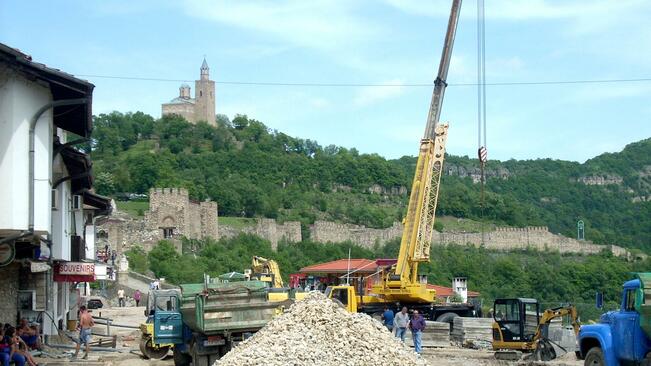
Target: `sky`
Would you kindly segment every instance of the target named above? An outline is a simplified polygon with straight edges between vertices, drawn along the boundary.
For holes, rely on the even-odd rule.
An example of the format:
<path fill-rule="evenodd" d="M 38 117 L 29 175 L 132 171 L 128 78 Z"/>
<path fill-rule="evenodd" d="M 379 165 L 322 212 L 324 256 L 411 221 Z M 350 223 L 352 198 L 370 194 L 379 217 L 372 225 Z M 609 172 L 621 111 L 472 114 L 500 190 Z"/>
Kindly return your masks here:
<path fill-rule="evenodd" d="M 182 79 L 194 86 L 204 54 L 216 85 L 216 112 L 228 115 L 244 114 L 291 136 L 314 139 L 324 146 L 333 144 L 391 158 L 416 154 L 426 121 L 452 0 L 260 0 L 114 1 L 84 0 L 36 1 L 0 0 L 0 42 L 28 53 L 36 60 L 95 83 L 93 113 L 140 111 L 159 117 L 161 105 L 177 96 Z M 486 5 L 486 83 L 629 79 L 651 78 L 651 2 L 643 0 L 487 0 Z M 602 153 L 620 151 L 626 144 L 651 137 L 651 81 L 636 82 L 584 83 L 540 85 L 487 85 L 487 144 L 490 160 L 551 158 L 582 162 Z M 447 151 L 455 155 L 477 156 L 477 87 L 472 85 L 477 79 L 476 0 L 463 2 L 441 118 L 450 124 Z M 356 86 L 276 86 L 223 84 L 219 82 L 349 84 Z M 101 76 L 172 80 L 110 79 Z"/>

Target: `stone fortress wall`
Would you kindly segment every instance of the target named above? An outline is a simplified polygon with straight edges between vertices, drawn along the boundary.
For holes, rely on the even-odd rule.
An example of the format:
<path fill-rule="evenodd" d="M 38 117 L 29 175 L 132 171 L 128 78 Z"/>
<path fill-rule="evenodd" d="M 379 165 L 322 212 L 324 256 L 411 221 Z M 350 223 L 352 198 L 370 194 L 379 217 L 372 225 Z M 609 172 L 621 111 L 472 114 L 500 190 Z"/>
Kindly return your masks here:
<path fill-rule="evenodd" d="M 295 221 L 291 221 L 280 224 L 275 221 L 277 220 L 264 218 L 256 220 L 256 225 L 242 228 L 236 228 L 226 225 L 222 225 L 220 228 L 220 238 L 231 238 L 243 233 L 256 235 L 270 241 L 273 249 L 276 250 L 278 243 L 282 240 L 289 242 L 302 242 L 302 235 L 300 222 Z"/>
<path fill-rule="evenodd" d="M 280 224 L 274 219 L 257 219 L 254 225 L 239 227 L 224 225 L 218 226 L 217 202 L 191 202 L 187 190 L 176 188 L 159 188 L 150 190 L 150 208 L 143 219 L 135 219 L 123 213 L 116 213 L 99 226 L 98 247 L 102 248 L 105 243 L 121 254 L 135 244 L 139 245 L 149 252 L 158 241 L 164 238 L 164 229 L 172 229 L 174 234 L 171 240 L 181 251 L 179 237 L 183 236 L 192 239 L 212 238 L 216 239 L 233 237 L 241 233 L 253 234 L 269 240 L 275 250 L 280 241 L 300 243 L 303 239 L 300 223 L 293 221 Z M 527 227 L 523 228 L 501 228 L 483 233 L 475 232 L 435 232 L 432 245 L 474 245 L 496 250 L 516 250 L 533 249 L 541 251 L 556 251 L 563 253 L 595 254 L 607 250 L 618 256 L 632 258 L 633 254 L 618 245 L 600 245 L 587 241 L 580 241 L 549 232 L 548 227 Z M 376 244 L 380 245 L 402 236 L 403 224 L 396 222 L 389 228 L 382 229 L 368 228 L 363 226 L 323 221 L 316 221 L 310 228 L 310 238 L 315 241 L 326 243 L 344 242 L 348 241 L 367 248 L 373 248 Z"/>
<path fill-rule="evenodd" d="M 494 231 L 482 233 L 476 232 L 435 232 L 433 238 L 433 245 L 473 245 L 477 247 L 483 246 L 488 249 L 501 250 L 505 251 L 531 249 L 542 251 L 557 251 L 561 253 L 596 254 L 606 249 L 617 256 L 632 258 L 633 254 L 624 248 L 616 245 L 603 245 L 595 244 L 590 241 L 582 241 L 549 232 L 548 227 L 526 227 L 524 228 L 498 228 Z M 392 227 L 384 229 L 374 229 L 356 225 L 317 221 L 311 228 L 312 239 L 321 242 L 338 242 L 349 241 L 371 249 L 376 243 L 383 244 L 392 239 L 401 238 L 403 225 L 396 222 Z"/>
<path fill-rule="evenodd" d="M 377 243 L 382 244 L 395 238 L 401 237 L 402 233 L 402 224 L 395 222 L 390 228 L 382 229 L 368 228 L 364 226 L 349 224 L 343 224 L 325 221 L 316 221 L 310 228 L 311 239 L 318 242 L 342 242 L 349 241 L 364 247 L 371 248 Z"/>

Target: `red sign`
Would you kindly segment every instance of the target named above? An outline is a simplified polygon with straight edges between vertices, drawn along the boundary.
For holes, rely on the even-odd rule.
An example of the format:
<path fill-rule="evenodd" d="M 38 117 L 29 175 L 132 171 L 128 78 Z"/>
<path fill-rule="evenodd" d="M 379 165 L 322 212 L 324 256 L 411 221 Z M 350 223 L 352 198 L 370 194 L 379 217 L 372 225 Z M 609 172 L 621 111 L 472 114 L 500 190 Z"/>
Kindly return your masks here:
<path fill-rule="evenodd" d="M 60 262 L 54 265 L 54 281 L 59 282 L 95 282 L 95 263 L 71 262 Z"/>

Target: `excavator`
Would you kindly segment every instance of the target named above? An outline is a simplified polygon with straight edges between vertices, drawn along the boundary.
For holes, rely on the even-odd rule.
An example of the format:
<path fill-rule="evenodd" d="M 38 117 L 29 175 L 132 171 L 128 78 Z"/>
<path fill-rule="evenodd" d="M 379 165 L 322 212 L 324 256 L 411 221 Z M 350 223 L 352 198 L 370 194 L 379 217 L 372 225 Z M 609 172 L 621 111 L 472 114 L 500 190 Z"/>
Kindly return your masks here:
<path fill-rule="evenodd" d="M 510 299 L 495 299 L 493 311 L 494 322 L 492 327 L 493 333 L 493 347 L 496 359 L 518 361 L 524 353 L 526 360 L 545 361 L 555 359 L 558 355 L 556 349 L 559 348 L 566 353 L 568 352 L 560 346 L 553 343 L 549 338 L 549 327 L 553 319 L 569 317 L 575 336 L 579 333 L 580 327 L 576 307 L 570 305 L 548 309 L 540 314 L 538 300 L 529 298 L 512 298 Z"/>
<path fill-rule="evenodd" d="M 365 296 L 358 295 L 353 286 L 345 285 L 331 286 L 326 289 L 326 295 L 338 300 L 350 311 L 359 311 L 370 313 L 380 312 L 383 304 L 397 304 L 422 311 L 425 316 L 433 320 L 434 316 L 433 308 L 436 301 L 436 291 L 427 287 L 426 281 L 421 281 L 418 274 L 418 263 L 430 262 L 430 248 L 434 229 L 435 213 L 437 205 L 449 125 L 439 121 L 444 94 L 447 85 L 446 81 L 460 12 L 461 0 L 453 0 L 439 68 L 435 82 L 424 135 L 421 140 L 416 168 L 411 190 L 397 262 L 383 274 L 381 281 L 372 287 Z"/>
<path fill-rule="evenodd" d="M 273 288 L 283 288 L 284 286 L 279 267 L 276 261 L 268 259 L 258 256 L 253 256 L 252 260 L 251 273 L 251 279 L 256 279 L 263 282 L 268 283 L 268 287 Z"/>
<path fill-rule="evenodd" d="M 251 269 L 244 272 L 248 273 L 250 280 L 256 280 L 264 282 L 267 284 L 267 291 L 269 300 L 273 302 L 283 303 L 289 300 L 300 300 L 304 298 L 306 294 L 299 292 L 295 292 L 284 286 L 279 265 L 275 260 L 269 259 L 259 256 L 253 256 L 252 259 Z"/>

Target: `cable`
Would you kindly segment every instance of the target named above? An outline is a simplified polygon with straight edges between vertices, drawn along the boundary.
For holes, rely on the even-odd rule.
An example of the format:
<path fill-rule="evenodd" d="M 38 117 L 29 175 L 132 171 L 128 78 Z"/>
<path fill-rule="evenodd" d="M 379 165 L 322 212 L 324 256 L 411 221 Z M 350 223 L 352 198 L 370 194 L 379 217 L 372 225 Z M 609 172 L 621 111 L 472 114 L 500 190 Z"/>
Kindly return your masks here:
<path fill-rule="evenodd" d="M 484 218 L 485 208 L 485 182 L 486 144 L 486 84 L 485 51 L 485 5 L 484 0 L 477 0 L 477 109 L 478 131 L 478 157 L 480 166 L 481 182 L 480 208 L 481 222 L 481 245 L 485 246 L 485 222 Z M 482 143 L 482 136 L 483 138 L 483 146 Z"/>
<path fill-rule="evenodd" d="M 384 84 L 382 83 L 341 83 L 293 82 L 256 82 L 234 81 L 219 81 L 213 81 L 217 84 L 228 85 L 263 86 L 287 86 L 310 87 L 432 87 L 435 83 Z M 553 85 L 576 84 L 613 83 L 651 82 L 651 77 L 643 77 L 639 78 L 601 79 L 565 80 L 529 81 L 499 82 L 483 83 L 486 86 L 514 86 L 537 85 Z M 75 77 L 113 79 L 122 80 L 145 81 L 174 82 L 193 82 L 192 80 L 180 79 L 155 78 L 141 77 L 119 76 L 84 74 L 77 74 Z M 448 83 L 448 87 L 456 87 L 477 86 L 482 83 Z"/>

